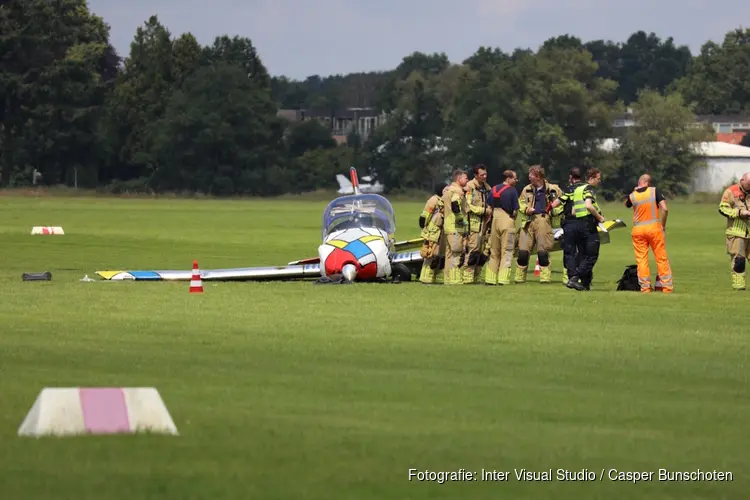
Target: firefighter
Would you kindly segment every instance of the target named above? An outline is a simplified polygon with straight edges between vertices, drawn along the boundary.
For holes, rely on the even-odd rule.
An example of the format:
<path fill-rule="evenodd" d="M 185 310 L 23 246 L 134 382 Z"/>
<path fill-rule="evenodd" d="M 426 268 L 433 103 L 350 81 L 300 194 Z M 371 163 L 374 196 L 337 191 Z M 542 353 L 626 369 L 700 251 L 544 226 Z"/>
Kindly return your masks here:
<path fill-rule="evenodd" d="M 503 183 L 493 187 L 487 202 L 492 209 L 491 230 L 489 239 L 490 247 L 490 257 L 484 280 L 486 285 L 510 285 L 512 261 L 514 251 L 516 231 L 515 222 L 519 207 L 519 195 L 515 187 L 518 180 L 515 172 L 508 170 L 503 173 L 505 179 Z"/>
<path fill-rule="evenodd" d="M 738 184 L 734 184 L 724 191 L 719 207 L 719 211 L 727 220 L 727 228 L 725 232 L 727 253 L 731 256 L 731 266 L 732 288 L 736 290 L 746 290 L 745 271 L 747 261 L 750 257 L 750 227 L 748 219 L 750 219 L 750 208 L 748 204 L 748 197 L 750 193 L 750 172 L 744 174 Z"/>
<path fill-rule="evenodd" d="M 445 190 L 442 198 L 443 204 L 443 232 L 445 240 L 445 255 L 444 284 L 449 285 L 463 284 L 461 266 L 464 256 L 465 245 L 467 209 L 466 205 L 465 188 L 468 182 L 468 174 L 462 170 L 455 170 L 452 176 L 452 182 Z"/>
<path fill-rule="evenodd" d="M 515 283 L 525 283 L 532 249 L 536 246 L 540 270 L 540 283 L 551 283 L 551 273 L 549 255 L 554 243 L 553 231 L 550 210 L 551 203 L 563 193 L 558 185 L 549 183 L 546 179 L 544 170 L 540 165 L 530 167 L 529 174 L 530 184 L 524 187 L 519 198 L 519 211 L 521 215 L 520 230 L 518 241 L 518 253 Z"/>
<path fill-rule="evenodd" d="M 653 251 L 657 266 L 657 277 L 655 285 L 655 290 L 670 294 L 673 290 L 672 273 L 666 250 L 664 234 L 668 215 L 668 208 L 666 200 L 659 189 L 651 186 L 651 177 L 647 174 L 643 174 L 639 179 L 637 186 L 624 202 L 626 206 L 633 209 L 633 227 L 631 233 L 632 240 L 637 266 L 638 280 L 641 292 L 648 293 L 652 291 L 650 279 L 649 256 L 649 247 Z"/>
<path fill-rule="evenodd" d="M 473 179 L 466 186 L 466 195 L 468 214 L 468 224 L 466 238 L 465 258 L 462 267 L 462 277 L 464 284 L 473 284 L 481 280 L 481 272 L 484 268 L 485 257 L 484 252 L 484 242 L 489 225 L 489 220 L 492 210 L 486 202 L 491 186 L 486 182 L 487 176 L 486 166 L 480 164 L 473 168 Z"/>
<path fill-rule="evenodd" d="M 597 202 L 594 188 L 599 186 L 601 179 L 601 174 L 598 169 L 592 168 L 587 171 L 586 182 L 577 186 L 572 195 L 574 219 L 567 222 L 564 232 L 565 242 L 570 247 L 576 246 L 580 260 L 580 264 L 568 270 L 569 279 L 566 285 L 570 288 L 578 290 L 590 290 L 590 286 L 594 267 L 598 259 L 599 254 L 600 242 L 597 224 L 605 221 Z"/>
<path fill-rule="evenodd" d="M 434 193 L 428 200 L 419 218 L 419 225 L 422 231 L 420 235 L 424 242 L 419 254 L 423 257 L 423 263 L 419 279 L 420 282 L 427 284 L 433 284 L 438 282 L 440 266 L 440 258 L 444 254 L 443 249 L 442 227 L 443 223 L 442 202 L 442 197 L 445 186 L 441 184 L 435 187 Z"/>

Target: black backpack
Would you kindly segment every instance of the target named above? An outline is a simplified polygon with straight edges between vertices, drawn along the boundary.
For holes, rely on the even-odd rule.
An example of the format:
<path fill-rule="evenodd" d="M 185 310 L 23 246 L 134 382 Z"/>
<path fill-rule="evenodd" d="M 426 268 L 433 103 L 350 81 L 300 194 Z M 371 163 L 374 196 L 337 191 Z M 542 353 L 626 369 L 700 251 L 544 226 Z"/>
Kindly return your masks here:
<path fill-rule="evenodd" d="M 637 269 L 637 265 L 630 265 L 626 267 L 626 268 L 621 278 L 618 282 L 617 291 L 640 291 L 640 285 L 638 281 Z"/>

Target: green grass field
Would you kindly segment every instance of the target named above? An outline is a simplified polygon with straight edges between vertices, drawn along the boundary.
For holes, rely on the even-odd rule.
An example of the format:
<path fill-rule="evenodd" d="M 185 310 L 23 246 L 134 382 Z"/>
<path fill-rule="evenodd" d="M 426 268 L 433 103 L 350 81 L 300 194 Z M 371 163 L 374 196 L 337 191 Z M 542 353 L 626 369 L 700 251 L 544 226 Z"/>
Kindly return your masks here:
<path fill-rule="evenodd" d="M 188 294 L 188 283 L 78 281 L 103 269 L 189 269 L 196 258 L 202 269 L 280 264 L 316 254 L 323 202 L 4 197 L 0 198 L 0 321 L 2 325 L 0 416 L 0 497 L 11 500 L 52 499 L 221 499 L 664 498 L 747 498 L 750 487 L 748 371 L 748 294 L 732 291 L 721 218 L 715 205 L 672 203 L 667 235 L 676 291 L 670 296 L 614 292 L 625 266 L 634 262 L 628 228 L 612 232 L 612 244 L 603 245 L 591 293 L 574 292 L 559 284 L 544 286 L 536 281 L 509 287 L 428 287 L 415 283 L 318 287 L 310 283 L 205 283 L 204 295 Z M 181 436 L 116 436 L 36 439 L 17 437 L 17 429 L 42 387 L 106 385 L 158 387 Z M 410 468 L 422 471 L 510 471 L 507 481 L 409 482 Z M 398 239 L 416 238 L 422 203 L 397 202 Z M 733 481 L 659 481 L 659 470 L 732 472 Z M 653 472 L 650 482 L 611 481 L 608 470 Z M 594 471 L 596 481 L 564 482 L 556 480 L 557 469 Z M 517 481 L 513 470 L 553 471 L 553 481 Z M 29 236 L 33 225 L 62 225 L 67 235 L 60 237 Z M 52 282 L 22 282 L 21 273 L 52 271 Z M 605 215 L 631 221 L 626 207 L 604 206 Z M 561 253 L 552 259 L 560 281 Z"/>

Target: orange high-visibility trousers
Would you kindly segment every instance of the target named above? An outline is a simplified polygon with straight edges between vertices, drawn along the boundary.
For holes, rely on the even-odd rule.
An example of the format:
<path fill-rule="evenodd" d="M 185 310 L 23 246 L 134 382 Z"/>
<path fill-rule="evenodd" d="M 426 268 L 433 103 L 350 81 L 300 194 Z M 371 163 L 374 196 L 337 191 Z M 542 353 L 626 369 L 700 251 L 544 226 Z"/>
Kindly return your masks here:
<path fill-rule="evenodd" d="M 660 223 L 632 227 L 632 240 L 637 266 L 638 279 L 642 292 L 651 292 L 651 276 L 649 264 L 649 248 L 654 252 L 657 268 L 657 278 L 655 286 L 656 290 L 660 289 L 665 293 L 671 293 L 673 290 L 672 273 L 666 250 L 664 231 Z"/>

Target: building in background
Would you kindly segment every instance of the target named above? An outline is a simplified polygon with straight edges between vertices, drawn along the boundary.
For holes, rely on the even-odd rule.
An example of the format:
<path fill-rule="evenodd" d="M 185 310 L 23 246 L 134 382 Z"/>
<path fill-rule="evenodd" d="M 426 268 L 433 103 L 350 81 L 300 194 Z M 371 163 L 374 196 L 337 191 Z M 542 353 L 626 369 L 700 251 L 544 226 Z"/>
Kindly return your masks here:
<path fill-rule="evenodd" d="M 739 180 L 743 174 L 750 171 L 750 147 L 718 141 L 695 143 L 694 149 L 698 154 L 698 165 L 692 181 L 692 193 L 704 193 L 719 194 L 729 185 Z M 609 138 L 602 141 L 599 146 L 603 151 L 613 152 L 620 146 L 617 138 Z"/>
<path fill-rule="evenodd" d="M 705 166 L 700 166 L 696 172 L 693 181 L 693 192 L 714 193 L 720 193 L 730 184 L 739 180 L 745 172 L 750 172 L 750 147 L 742 146 L 718 141 L 713 142 L 701 143 L 700 147 L 701 153 L 701 159 Z"/>
<path fill-rule="evenodd" d="M 750 132 L 750 116 L 746 115 L 696 115 L 694 126 L 697 127 L 708 125 L 712 127 L 716 133 L 716 141 L 732 144 L 740 144 L 747 132 Z M 614 137 L 620 137 L 630 127 L 635 126 L 635 120 L 631 108 L 628 108 L 627 112 L 616 116 L 613 121 Z"/>
<path fill-rule="evenodd" d="M 352 133 L 356 133 L 365 142 L 372 132 L 386 122 L 387 114 L 383 112 L 378 113 L 375 108 L 367 107 L 349 108 L 335 112 L 328 110 L 319 110 L 307 109 L 295 110 L 283 109 L 277 112 L 277 116 L 296 122 L 315 119 L 331 130 L 331 135 L 339 144 L 346 143 L 348 138 Z"/>

